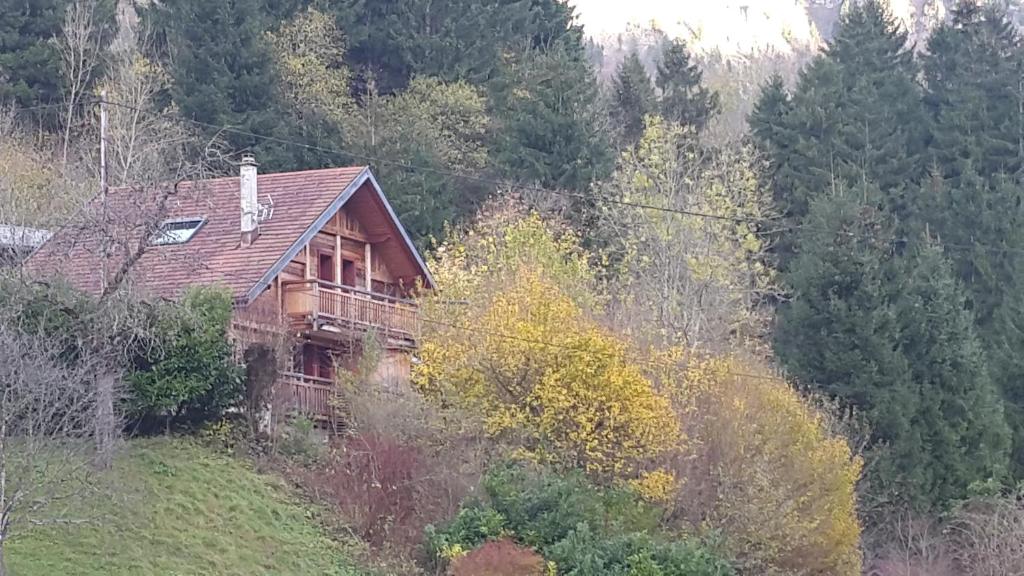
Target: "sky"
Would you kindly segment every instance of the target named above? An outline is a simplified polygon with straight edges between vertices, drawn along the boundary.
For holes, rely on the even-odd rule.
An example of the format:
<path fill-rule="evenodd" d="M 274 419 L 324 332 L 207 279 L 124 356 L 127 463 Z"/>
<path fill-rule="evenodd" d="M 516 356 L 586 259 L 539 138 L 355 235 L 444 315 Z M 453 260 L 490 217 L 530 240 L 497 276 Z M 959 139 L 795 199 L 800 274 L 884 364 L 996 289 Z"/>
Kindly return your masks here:
<path fill-rule="evenodd" d="M 817 34 L 801 1 L 788 0 L 569 0 L 576 8 L 581 22 L 589 35 L 599 38 L 624 31 L 629 24 L 646 27 L 653 23 L 671 36 L 684 38 L 696 49 L 718 48 L 727 53 L 749 52 L 754 49 L 769 48 L 784 49 L 792 43 L 807 45 L 817 43 Z"/>

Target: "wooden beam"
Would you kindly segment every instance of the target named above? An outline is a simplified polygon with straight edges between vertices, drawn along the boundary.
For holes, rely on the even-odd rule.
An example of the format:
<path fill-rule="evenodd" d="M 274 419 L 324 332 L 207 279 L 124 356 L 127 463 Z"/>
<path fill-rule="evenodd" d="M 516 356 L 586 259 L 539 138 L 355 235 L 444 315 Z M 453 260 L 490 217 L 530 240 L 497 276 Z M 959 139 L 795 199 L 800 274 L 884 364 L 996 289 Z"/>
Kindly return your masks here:
<path fill-rule="evenodd" d="M 372 262 L 371 245 L 368 241 L 364 246 L 364 256 L 365 288 L 367 291 L 371 291 L 372 284 L 371 279 L 371 270 Z"/>
<path fill-rule="evenodd" d="M 334 261 L 335 267 L 334 282 L 338 284 L 342 284 L 342 241 L 339 227 L 339 234 L 336 235 Z"/>
<path fill-rule="evenodd" d="M 309 280 L 308 279 L 312 278 L 312 266 L 310 245 L 308 242 L 305 246 L 305 279 Z"/>
<path fill-rule="evenodd" d="M 284 306 L 284 299 L 281 276 L 280 273 L 276 278 L 277 291 L 278 301 L 278 320 L 282 322 L 285 315 Z"/>

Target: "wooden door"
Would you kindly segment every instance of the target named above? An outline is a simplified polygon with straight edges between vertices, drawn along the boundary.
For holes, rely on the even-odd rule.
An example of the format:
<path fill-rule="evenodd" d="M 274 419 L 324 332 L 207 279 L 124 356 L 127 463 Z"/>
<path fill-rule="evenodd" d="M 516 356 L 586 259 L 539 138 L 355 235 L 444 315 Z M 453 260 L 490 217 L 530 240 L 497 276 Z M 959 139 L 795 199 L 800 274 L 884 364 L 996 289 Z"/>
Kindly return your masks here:
<path fill-rule="evenodd" d="M 352 287 L 356 287 L 356 279 L 357 275 L 355 261 L 344 259 L 342 262 L 342 284 Z"/>
<path fill-rule="evenodd" d="M 318 255 L 318 278 L 323 281 L 333 283 L 335 282 L 334 273 L 334 259 L 332 254 L 324 252 L 320 252 Z"/>

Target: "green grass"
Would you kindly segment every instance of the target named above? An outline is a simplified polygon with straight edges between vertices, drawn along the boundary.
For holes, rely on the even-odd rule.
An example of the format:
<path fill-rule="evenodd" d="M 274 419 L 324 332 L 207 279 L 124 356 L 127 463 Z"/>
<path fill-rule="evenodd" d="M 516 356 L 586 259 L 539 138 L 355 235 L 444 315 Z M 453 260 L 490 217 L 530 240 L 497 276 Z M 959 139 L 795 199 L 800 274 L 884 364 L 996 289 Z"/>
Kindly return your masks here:
<path fill-rule="evenodd" d="M 315 511 L 301 504 L 282 483 L 252 470 L 243 463 L 183 439 L 148 439 L 129 442 L 108 477 L 111 487 L 76 502 L 75 511 L 89 521 L 83 524 L 35 527 L 14 536 L 7 549 L 8 564 L 14 576 L 82 575 L 182 575 L 339 575 L 360 574 L 348 559 L 345 546 L 330 539 L 318 524 Z"/>

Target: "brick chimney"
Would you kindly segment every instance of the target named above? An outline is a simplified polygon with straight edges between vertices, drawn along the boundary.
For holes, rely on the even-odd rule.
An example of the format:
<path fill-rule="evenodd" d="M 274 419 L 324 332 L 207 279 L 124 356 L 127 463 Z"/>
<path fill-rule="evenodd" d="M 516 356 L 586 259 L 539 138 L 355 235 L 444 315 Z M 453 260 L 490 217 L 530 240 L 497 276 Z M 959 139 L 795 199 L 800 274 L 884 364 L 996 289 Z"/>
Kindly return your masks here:
<path fill-rule="evenodd" d="M 241 213 L 240 224 L 240 242 L 242 246 L 251 245 L 259 235 L 257 188 L 257 164 L 252 154 L 244 154 L 240 166 L 240 209 Z"/>

